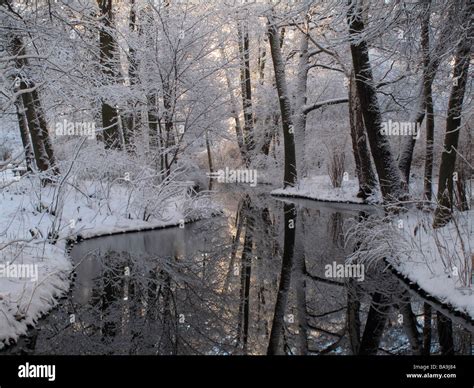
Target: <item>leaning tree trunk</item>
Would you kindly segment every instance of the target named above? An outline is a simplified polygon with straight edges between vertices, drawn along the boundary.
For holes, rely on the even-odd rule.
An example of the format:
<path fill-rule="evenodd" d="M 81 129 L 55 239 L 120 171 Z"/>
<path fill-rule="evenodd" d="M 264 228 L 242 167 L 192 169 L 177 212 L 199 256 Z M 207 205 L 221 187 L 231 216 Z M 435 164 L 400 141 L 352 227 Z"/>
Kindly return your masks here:
<path fill-rule="evenodd" d="M 53 147 L 52 147 L 46 121 L 37 88 L 33 81 L 24 75 L 17 75 L 20 82 L 19 86 L 23 107 L 24 116 L 26 119 L 25 128 L 28 129 L 31 136 L 31 141 L 37 167 L 40 171 L 47 172 L 55 175 L 59 174 L 59 170 L 56 164 Z M 16 57 L 15 62 L 15 67 L 24 71 L 29 68 L 29 65 L 22 38 L 18 36 L 11 36 L 9 42 L 9 47 L 12 54 Z M 48 181 L 44 179 L 44 184 Z"/>
<path fill-rule="evenodd" d="M 48 155 L 45 148 L 42 132 L 36 113 L 31 93 L 23 92 L 21 96 L 25 110 L 27 125 L 30 131 L 34 154 L 37 168 L 41 171 L 45 172 L 50 169 L 50 164 Z M 28 87 L 23 80 L 20 85 L 20 90 L 26 90 Z"/>
<path fill-rule="evenodd" d="M 273 156 L 275 159 L 275 144 L 277 141 L 278 134 L 275 129 L 278 128 L 280 116 L 278 113 L 273 110 L 272 106 L 269 106 L 269 112 L 265 116 L 264 120 L 263 137 L 263 143 L 261 149 L 261 153 L 267 156 L 269 156 L 272 143 L 272 141 L 274 145 L 273 150 Z M 266 53 L 263 49 L 263 52 L 260 58 L 260 63 L 259 67 L 260 75 L 260 81 L 263 86 L 264 79 L 264 73 L 266 62 Z M 284 42 L 283 35 L 281 33 L 280 46 L 280 50 L 282 47 Z M 273 77 L 272 82 L 272 88 L 276 89 L 275 79 Z"/>
<path fill-rule="evenodd" d="M 463 26 L 467 36 L 460 37 L 456 52 L 453 76 L 453 83 L 449 100 L 446 125 L 446 130 L 439 174 L 438 191 L 437 197 L 438 205 L 435 212 L 434 223 L 435 228 L 441 227 L 445 225 L 451 220 L 453 203 L 453 175 L 455 171 L 456 159 L 461 122 L 462 109 L 469 69 L 471 48 L 473 40 L 474 27 L 474 23 L 471 23 L 471 15 L 474 6 L 470 4 L 470 0 L 465 0 L 465 6 Z"/>
<path fill-rule="evenodd" d="M 40 131 L 46 153 L 48 158 L 51 171 L 54 175 L 58 175 L 59 171 L 57 166 L 53 148 L 51 143 L 51 139 L 49 135 L 49 130 L 48 130 L 45 116 L 39 95 L 38 91 L 34 86 L 31 93 L 31 97 Z"/>
<path fill-rule="evenodd" d="M 425 98 L 428 96 L 427 89 L 430 90 L 441 61 L 445 56 L 447 50 L 450 49 L 450 37 L 453 33 L 453 23 L 456 23 L 454 17 L 457 11 L 454 2 L 449 11 L 447 16 L 443 23 L 443 28 L 439 35 L 437 43 L 435 47 L 428 63 L 424 61 L 423 80 L 420 91 L 420 96 L 417 104 L 417 108 L 411 121 L 415 123 L 418 128 L 422 125 L 425 116 L 425 112 L 428 114 L 427 110 L 429 101 Z M 402 143 L 398 166 L 407 185 L 408 185 L 416 138 L 412 136 L 406 136 Z M 422 25 L 422 42 L 423 38 L 423 24 Z M 431 0 L 420 0 L 423 2 Z M 424 20 L 423 23 L 430 23 Z M 426 40 L 426 47 L 429 43 Z M 429 11 L 427 11 L 429 16 Z"/>
<path fill-rule="evenodd" d="M 350 46 L 353 64 L 356 80 L 357 91 L 363 115 L 372 155 L 373 156 L 384 201 L 389 202 L 405 199 L 407 194 L 406 189 L 402 183 L 401 175 L 392 154 L 388 137 L 381 133 L 382 123 L 382 117 L 377 98 L 372 72 L 369 55 L 368 46 L 365 40 L 360 39 L 364 32 L 364 24 L 362 18 L 362 11 L 357 1 L 349 0 L 348 21 L 351 40 Z"/>
<path fill-rule="evenodd" d="M 372 164 L 370 150 L 368 145 L 361 107 L 358 98 L 354 71 L 352 72 L 349 84 L 349 116 L 351 137 L 356 168 L 356 172 L 359 183 L 359 192 L 357 196 L 365 199 L 371 195 L 377 186 L 377 179 Z"/>
<path fill-rule="evenodd" d="M 281 115 L 281 120 L 283 129 L 285 162 L 284 175 L 284 187 L 294 186 L 297 181 L 297 177 L 294 132 L 293 128 L 291 106 L 287 86 L 284 61 L 282 55 L 280 43 L 280 35 L 277 27 L 272 17 L 268 17 L 268 34 L 272 58 L 274 69 L 276 86 L 278 95 Z"/>
<path fill-rule="evenodd" d="M 15 104 L 20 132 L 23 148 L 24 148 L 26 165 L 29 172 L 33 170 L 34 156 L 28 126 L 25 110 L 20 100 L 16 100 Z"/>

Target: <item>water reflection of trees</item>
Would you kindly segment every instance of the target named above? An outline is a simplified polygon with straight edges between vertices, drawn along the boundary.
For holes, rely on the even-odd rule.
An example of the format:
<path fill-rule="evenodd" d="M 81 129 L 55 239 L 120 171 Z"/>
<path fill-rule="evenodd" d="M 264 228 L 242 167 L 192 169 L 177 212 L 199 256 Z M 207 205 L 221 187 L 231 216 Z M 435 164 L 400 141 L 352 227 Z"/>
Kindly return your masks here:
<path fill-rule="evenodd" d="M 433 315 L 429 304 L 414 301 L 404 285 L 385 267 L 376 264 L 367 269 L 365 282 L 347 279 L 343 285 L 334 280 L 330 282 L 321 275 L 322 262 L 339 261 L 340 255 L 344 256 L 336 237 L 341 235 L 342 218 L 340 212 L 338 216 L 331 216 L 322 218 L 330 221 L 325 236 L 323 228 L 318 228 L 318 224 L 313 216 L 310 223 L 297 224 L 296 235 L 295 257 L 305 257 L 305 264 L 311 269 L 306 277 L 308 285 L 300 280 L 301 267 L 294 265 L 293 270 L 295 294 L 301 294 L 301 288 L 305 289 L 309 298 L 303 303 L 297 300 L 293 305 L 300 309 L 307 303 L 308 309 L 298 315 L 309 317 L 309 335 L 304 338 L 310 343 L 309 348 L 310 353 L 324 354 L 328 353 L 361 354 L 374 354 L 378 353 L 395 354 L 424 354 L 439 353 L 444 354 L 465 353 L 472 354 L 472 333 L 458 325 L 453 325 L 450 318 L 439 311 L 435 313 L 436 319 L 437 343 L 433 342 L 432 327 Z M 331 249 L 327 250 L 316 244 L 305 244 L 304 241 L 329 241 L 333 242 Z M 301 336 L 305 331 L 306 318 L 301 318 L 295 332 Z M 306 349 L 299 347 L 295 339 L 294 348 L 304 355 Z M 304 247 L 302 253 L 298 242 L 303 242 Z M 317 292 L 322 293 L 318 299 Z M 307 208 L 303 214 L 309 213 Z M 345 300 L 347 305 L 340 303 Z M 288 231 L 291 235 L 296 232 Z M 310 227 L 312 232 L 308 234 Z"/>
<path fill-rule="evenodd" d="M 367 269 L 363 283 L 353 279 L 327 279 L 324 266 L 333 262 L 342 263 L 352 247 L 345 247 L 342 240 L 345 220 L 362 215 L 322 207 L 313 209 L 258 196 L 240 196 L 234 213 L 229 216 L 200 222 L 181 230 L 144 234 L 138 249 L 119 246 L 114 242 L 83 256 L 77 281 L 63 308 L 47 318 L 40 331 L 31 336 L 27 347 L 38 353 L 58 354 L 304 354 L 470 354 L 472 350 L 472 333 L 408 291 L 390 271 L 378 264 Z M 75 314 L 75 322 L 70 323 L 70 314 Z"/>

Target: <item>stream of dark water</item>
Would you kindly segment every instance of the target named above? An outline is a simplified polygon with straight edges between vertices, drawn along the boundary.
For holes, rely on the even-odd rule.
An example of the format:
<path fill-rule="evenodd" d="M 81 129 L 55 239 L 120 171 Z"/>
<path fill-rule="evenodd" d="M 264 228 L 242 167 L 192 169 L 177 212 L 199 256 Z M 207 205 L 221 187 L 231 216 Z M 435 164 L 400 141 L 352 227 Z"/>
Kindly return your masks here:
<path fill-rule="evenodd" d="M 377 266 L 365 272 L 363 278 L 343 278 L 327 275 L 328 266 L 336 268 L 355 247 L 344 244 L 344 229 L 348 220 L 361 218 L 370 208 L 361 206 L 329 204 L 305 200 L 283 201 L 267 195 L 243 192 L 215 194 L 225 210 L 225 215 L 173 228 L 103 237 L 82 242 L 72 248 L 71 257 L 76 266 L 71 290 L 55 309 L 39 322 L 38 326 L 4 352 L 49 355 L 106 354 L 199 354 L 216 355 L 251 354 L 472 354 L 473 330 L 471 325 L 442 312 L 411 291 L 389 271 Z"/>

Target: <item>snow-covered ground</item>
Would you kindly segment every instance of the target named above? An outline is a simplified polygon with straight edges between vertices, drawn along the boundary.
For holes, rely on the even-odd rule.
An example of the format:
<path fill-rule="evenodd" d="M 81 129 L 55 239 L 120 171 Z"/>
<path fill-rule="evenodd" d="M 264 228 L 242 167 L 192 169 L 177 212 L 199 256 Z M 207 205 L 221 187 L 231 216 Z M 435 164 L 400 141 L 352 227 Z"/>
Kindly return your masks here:
<path fill-rule="evenodd" d="M 399 256 L 391 260 L 395 268 L 431 295 L 443 303 L 451 305 L 454 309 L 469 314 L 474 320 L 474 286 L 472 282 L 472 274 L 474 255 L 474 227 L 472 222 L 474 215 L 472 210 L 467 212 L 457 213 L 454 220 L 444 227 L 437 229 L 432 229 L 433 215 L 421 212 L 411 213 L 399 218 L 403 221 L 402 233 Z"/>
<path fill-rule="evenodd" d="M 343 181 L 341 188 L 334 188 L 331 183 L 330 179 L 328 175 L 321 175 L 302 179 L 296 187 L 289 187 L 285 189 L 276 189 L 271 192 L 272 195 L 283 196 L 312 199 L 322 201 L 349 203 L 363 204 L 364 203 L 376 203 L 380 201 L 377 195 L 366 200 L 357 197 L 359 186 L 356 178 Z"/>
<path fill-rule="evenodd" d="M 474 249 L 474 227 L 472 222 L 474 211 L 458 212 L 450 223 L 443 228 L 433 229 L 433 213 L 412 208 L 409 212 L 381 220 L 378 216 L 370 217 L 366 222 L 353 225 L 349 234 L 352 238 L 363 242 L 359 249 L 352 257 L 367 263 L 385 258 L 400 273 L 415 283 L 422 289 L 442 303 L 449 305 L 455 310 L 468 314 L 474 319 L 474 286 L 472 282 L 472 264 Z"/>
<path fill-rule="evenodd" d="M 130 184 L 107 184 L 100 182 L 68 180 L 58 184 L 42 187 L 37 177 L 23 177 L 19 182 L 13 182 L 11 173 L 2 172 L 0 187 L 4 187 L 0 192 L 0 348 L 10 341 L 15 341 L 20 335 L 25 334 L 29 325 L 35 325 L 38 319 L 57 303 L 58 298 L 68 290 L 70 273 L 72 266 L 67 254 L 67 240 L 78 236 L 88 238 L 100 235 L 151 229 L 182 224 L 188 221 L 209 216 L 218 211 L 206 196 L 189 197 L 185 187 L 178 187 L 173 182 L 172 188 L 160 187 L 152 193 L 138 189 Z"/>

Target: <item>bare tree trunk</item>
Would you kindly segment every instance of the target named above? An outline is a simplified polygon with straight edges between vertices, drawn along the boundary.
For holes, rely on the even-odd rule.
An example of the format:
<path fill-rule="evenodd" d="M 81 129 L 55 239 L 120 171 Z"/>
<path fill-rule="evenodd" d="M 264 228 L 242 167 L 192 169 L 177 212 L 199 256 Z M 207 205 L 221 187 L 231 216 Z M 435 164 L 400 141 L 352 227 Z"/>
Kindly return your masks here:
<path fill-rule="evenodd" d="M 214 170 L 213 167 L 212 157 L 210 144 L 208 131 L 206 129 L 205 136 L 206 148 L 207 152 L 208 160 L 209 173 L 212 174 Z M 212 190 L 212 179 L 209 179 L 209 190 Z"/>
<path fill-rule="evenodd" d="M 294 186 L 297 181 L 296 159 L 295 152 L 295 143 L 291 108 L 286 79 L 285 66 L 281 51 L 280 42 L 280 34 L 273 18 L 269 16 L 268 21 L 268 33 L 275 76 L 276 85 L 279 98 L 282 125 L 283 129 L 285 162 L 284 181 L 284 187 L 290 186 Z"/>
<path fill-rule="evenodd" d="M 402 143 L 401 147 L 402 149 L 400 154 L 398 166 L 401 172 L 406 186 L 408 187 L 411 168 L 411 166 L 416 139 L 414 136 L 405 136 Z M 424 91 L 422 86 L 421 91 L 421 96 L 418 102 L 418 104 L 414 119 L 410 121 L 414 122 L 417 128 L 420 128 L 425 116 L 426 104 L 425 96 Z"/>
<path fill-rule="evenodd" d="M 307 82 L 309 67 L 309 55 L 308 51 L 309 39 L 308 35 L 309 31 L 308 20 L 305 20 L 305 26 L 304 31 L 301 35 L 300 54 L 297 75 L 296 97 L 295 102 L 296 108 L 294 118 L 294 130 L 295 136 L 297 171 L 299 172 L 300 178 L 307 175 L 306 167 L 305 148 L 306 143 L 305 140 L 306 120 L 307 116 L 304 110 L 307 100 Z"/>
<path fill-rule="evenodd" d="M 116 82 L 119 74 L 116 61 L 117 61 L 116 43 L 111 33 L 111 29 L 113 26 L 113 17 L 112 0 L 97 0 L 101 15 L 99 35 L 100 61 L 101 71 L 107 83 L 112 82 Z M 112 106 L 103 99 L 101 107 L 103 138 L 106 148 L 121 148 L 118 127 L 118 115 L 115 107 Z"/>
<path fill-rule="evenodd" d="M 54 155 L 49 136 L 49 132 L 46 126 L 46 122 L 42 115 L 42 110 L 39 101 L 38 93 L 28 92 L 24 92 L 22 95 L 22 99 L 26 112 L 27 125 L 30 131 L 36 163 L 36 164 L 40 171 L 48 171 L 55 175 L 59 174 L 59 171 L 56 165 Z M 19 89 L 23 90 L 36 87 L 33 85 L 27 85 L 25 81 L 21 81 Z M 34 96 L 38 97 L 35 101 Z"/>
<path fill-rule="evenodd" d="M 426 92 L 427 88 L 431 89 L 431 87 L 442 59 L 446 55 L 446 50 L 450 48 L 450 37 L 453 33 L 453 24 L 457 23 L 454 17 L 456 15 L 458 4 L 453 2 L 450 7 L 446 18 L 443 24 L 442 30 L 439 35 L 438 41 L 428 64 L 424 63 L 423 80 L 420 91 L 420 96 L 418 101 L 417 108 L 411 121 L 415 123 L 417 127 L 421 127 L 424 119 L 428 101 L 425 99 L 428 95 Z M 408 185 L 416 138 L 412 136 L 405 136 L 401 148 L 398 166 L 407 185 Z M 423 2 L 430 0 L 420 0 Z"/>
<path fill-rule="evenodd" d="M 250 163 L 252 153 L 255 148 L 254 137 L 254 126 L 253 117 L 252 96 L 249 49 L 249 39 L 247 21 L 238 23 L 239 55 L 240 53 L 240 75 L 244 125 L 243 131 L 244 139 L 247 155 L 247 164 Z"/>
<path fill-rule="evenodd" d="M 45 149 L 48 156 L 51 171 L 55 175 L 59 174 L 59 170 L 57 166 L 53 148 L 51 143 L 51 139 L 47 125 L 45 115 L 42 106 L 38 91 L 35 87 L 31 93 L 32 101 L 35 110 Z"/>
<path fill-rule="evenodd" d="M 231 115 L 235 122 L 235 127 L 237 142 L 239 147 L 241 158 L 245 165 L 248 165 L 250 161 L 246 150 L 241 123 L 238 112 L 237 102 L 232 89 L 231 79 L 227 67 L 224 69 L 224 73 L 230 99 L 231 111 Z M 223 46 L 221 46 L 220 51 L 222 59 L 226 60 L 225 52 Z"/>
<path fill-rule="evenodd" d="M 377 179 L 372 164 L 370 150 L 368 145 L 361 107 L 357 94 L 355 76 L 354 72 L 352 72 L 349 85 L 349 109 L 350 127 L 353 150 L 356 167 L 356 172 L 359 182 L 359 190 L 358 197 L 364 198 L 364 199 L 371 195 L 377 186 Z"/>
<path fill-rule="evenodd" d="M 388 138 L 381 132 L 382 124 L 382 118 L 375 90 L 367 43 L 359 38 L 364 32 L 364 24 L 362 20 L 361 9 L 357 1 L 349 0 L 349 10 L 347 15 L 351 40 L 351 51 L 356 81 L 356 86 L 371 150 L 377 172 L 382 194 L 385 201 L 390 202 L 405 199 L 407 195 L 406 189 L 403 185 L 400 172 L 396 164 L 391 151 Z"/>
<path fill-rule="evenodd" d="M 20 88 L 24 115 L 26 118 L 26 127 L 30 132 L 33 149 L 37 167 L 41 171 L 48 171 L 52 174 L 57 175 L 59 173 L 50 139 L 50 137 L 40 99 L 36 86 L 33 81 L 22 75 L 17 75 L 20 82 L 19 90 Z M 26 51 L 22 40 L 20 36 L 11 35 L 9 41 L 9 47 L 12 55 L 16 56 L 15 65 L 16 69 L 29 69 L 29 64 L 26 55 Z"/>
<path fill-rule="evenodd" d="M 27 171 L 32 171 L 33 169 L 34 156 L 31 142 L 29 130 L 24 108 L 20 100 L 17 100 L 15 103 L 19 127 L 22 143 L 24 149 L 25 155 L 25 160 L 27 168 Z"/>
<path fill-rule="evenodd" d="M 467 36 L 459 38 L 455 59 L 453 75 L 453 84 L 449 100 L 446 124 L 446 130 L 439 174 L 438 190 L 437 199 L 438 205 L 435 212 L 434 223 L 435 228 L 441 227 L 445 225 L 451 220 L 453 203 L 453 178 L 456 162 L 456 156 L 461 125 L 461 117 L 470 61 L 470 56 L 474 30 L 474 23 L 472 23 L 471 18 L 473 7 L 469 0 L 465 0 L 465 5 L 463 26 Z"/>
<path fill-rule="evenodd" d="M 431 0 L 425 0 L 424 3 L 426 9 L 422 19 L 421 38 L 421 43 L 423 55 L 423 60 L 424 64 L 423 71 L 424 98 L 426 102 L 426 146 L 425 161 L 424 184 L 424 199 L 431 202 L 432 196 L 433 155 L 434 137 L 434 119 L 433 108 L 432 85 L 432 81 L 428 72 L 430 67 L 431 58 L 430 57 L 430 41 L 429 37 L 430 13 Z"/>
<path fill-rule="evenodd" d="M 158 129 L 159 119 L 158 114 L 158 110 L 156 98 L 156 93 L 152 92 L 147 98 L 147 107 L 149 144 L 150 150 L 153 156 L 157 152 L 161 141 L 159 137 Z"/>
<path fill-rule="evenodd" d="M 132 100 L 129 103 L 131 111 L 129 111 L 125 120 L 126 123 L 124 133 L 124 142 L 128 151 L 133 151 L 134 149 L 133 145 L 131 144 L 136 131 L 141 125 L 141 102 Z M 128 75 L 131 88 L 139 82 L 139 77 L 138 73 L 139 63 L 133 42 L 129 47 L 129 64 Z M 130 32 L 134 33 L 138 33 L 137 18 L 136 0 L 130 0 L 129 29 Z"/>
<path fill-rule="evenodd" d="M 276 139 L 278 135 L 275 130 L 278 126 L 280 117 L 278 113 L 276 115 L 274 111 L 270 111 L 264 119 L 263 138 L 263 145 L 262 143 L 261 151 L 264 155 L 269 156 L 272 143 L 272 141 L 275 145 Z M 266 52 L 263 48 L 261 55 L 259 58 L 260 62 L 259 61 L 260 81 L 263 86 L 264 78 L 264 73 L 266 62 Z M 280 41 L 280 49 L 282 48 L 284 41 L 282 33 Z M 272 85 L 273 89 L 277 89 L 276 88 L 275 78 L 273 76 Z M 273 151 L 275 151 L 275 147 L 273 147 Z"/>

